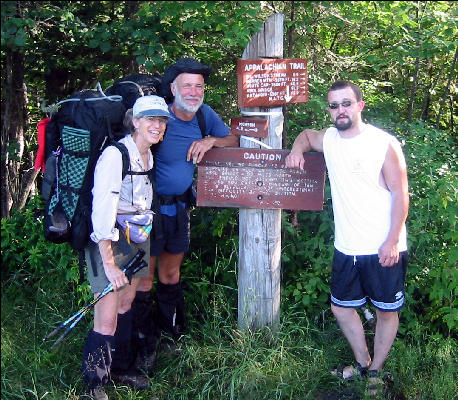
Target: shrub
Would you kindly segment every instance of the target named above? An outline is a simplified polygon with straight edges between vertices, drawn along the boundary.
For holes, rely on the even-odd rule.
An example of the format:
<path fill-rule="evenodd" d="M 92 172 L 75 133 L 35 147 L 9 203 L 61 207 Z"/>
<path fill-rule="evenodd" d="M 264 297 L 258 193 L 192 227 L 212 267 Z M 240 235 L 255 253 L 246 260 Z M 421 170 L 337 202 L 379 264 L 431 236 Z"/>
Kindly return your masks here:
<path fill-rule="evenodd" d="M 400 333 L 404 334 L 418 324 L 435 334 L 456 335 L 458 324 L 458 273 L 456 266 L 458 259 L 456 224 L 457 177 L 456 168 L 455 139 L 420 122 L 395 125 L 386 120 L 373 120 L 375 124 L 396 135 L 402 141 L 408 166 L 410 201 L 410 208 L 408 220 L 409 264 L 406 281 L 406 306 L 401 313 Z M 305 309 L 308 315 L 317 317 L 329 308 L 329 285 L 333 248 L 333 218 L 329 187 L 326 183 L 324 209 L 319 212 L 298 212 L 299 230 L 295 229 L 289 219 L 291 212 L 283 211 L 282 285 L 282 307 Z M 215 301 L 215 287 L 222 287 L 230 305 L 235 308 L 237 303 L 238 225 L 238 209 L 194 208 L 192 212 L 191 248 L 184 261 L 182 276 L 189 285 L 185 290 L 189 304 L 194 304 L 195 317 L 199 318 L 202 307 Z M 56 288 L 56 282 L 76 283 L 78 279 L 78 259 L 67 244 L 56 245 L 44 240 L 40 217 L 36 216 L 41 207 L 41 197 L 34 197 L 22 212 L 13 211 L 10 219 L 2 219 L 2 287 L 7 280 L 9 291 L 19 290 L 24 283 L 36 287 Z M 88 295 L 88 284 L 77 286 L 84 296 Z"/>
<path fill-rule="evenodd" d="M 35 288 L 39 287 L 55 290 L 59 283 L 77 284 L 79 276 L 78 258 L 68 244 L 54 244 L 45 240 L 42 225 L 42 216 L 39 216 L 39 212 L 42 208 L 42 200 L 41 196 L 34 196 L 22 211 L 12 210 L 10 219 L 1 219 L 1 227 L 2 233 L 1 238 L 2 270 L 1 274 L 2 286 L 11 292 L 22 289 L 23 285 Z M 82 285 L 77 289 L 84 293 L 87 285 Z"/>
<path fill-rule="evenodd" d="M 407 280 L 408 303 L 414 302 L 406 308 L 406 330 L 417 319 L 434 332 L 438 331 L 447 334 L 458 329 L 458 271 L 456 267 L 458 259 L 456 224 L 457 214 L 457 187 L 456 154 L 453 150 L 456 146 L 455 139 L 443 131 L 437 130 L 421 122 L 402 125 L 399 129 L 405 144 L 404 151 L 407 159 L 410 191 L 410 209 L 407 223 L 409 247 L 409 266 Z"/>

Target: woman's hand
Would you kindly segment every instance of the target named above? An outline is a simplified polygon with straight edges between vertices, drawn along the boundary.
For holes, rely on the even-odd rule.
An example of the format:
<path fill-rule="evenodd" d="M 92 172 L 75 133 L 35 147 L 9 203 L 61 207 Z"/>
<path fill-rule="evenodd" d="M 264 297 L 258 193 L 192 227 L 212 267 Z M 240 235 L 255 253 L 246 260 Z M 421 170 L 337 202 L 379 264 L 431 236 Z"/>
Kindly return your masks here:
<path fill-rule="evenodd" d="M 105 274 L 107 278 L 113 286 L 115 291 L 123 287 L 129 283 L 129 282 L 124 272 L 115 264 L 105 264 L 104 262 L 104 268 Z"/>

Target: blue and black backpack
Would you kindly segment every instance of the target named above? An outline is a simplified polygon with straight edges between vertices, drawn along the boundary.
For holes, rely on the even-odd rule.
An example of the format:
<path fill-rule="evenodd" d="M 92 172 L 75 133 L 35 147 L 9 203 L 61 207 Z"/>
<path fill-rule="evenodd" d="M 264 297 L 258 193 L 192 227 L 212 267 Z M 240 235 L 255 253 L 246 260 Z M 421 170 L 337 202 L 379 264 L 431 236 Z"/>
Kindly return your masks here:
<path fill-rule="evenodd" d="M 130 131 L 122 124 L 127 110 L 132 107 L 137 98 L 144 95 L 158 93 L 160 89 L 160 75 L 139 74 L 131 75 L 117 81 L 104 93 L 98 84 L 98 90 L 83 90 L 56 104 L 57 111 L 53 113 L 46 128 L 45 149 L 46 164 L 42 183 L 41 194 L 45 201 L 44 222 L 45 238 L 55 243 L 68 242 L 74 250 L 82 250 L 88 244 L 92 226 L 91 222 L 92 202 L 93 172 L 98 159 L 103 150 L 110 145 L 116 146 L 121 151 L 123 162 L 123 177 L 129 173 L 129 159 L 127 148 L 117 141 Z"/>
<path fill-rule="evenodd" d="M 126 111 L 132 107 L 138 97 L 145 95 L 162 95 L 160 75 L 137 74 L 127 76 L 117 80 L 103 92 L 98 84 L 98 90 L 83 90 L 56 104 L 57 111 L 52 113 L 50 121 L 46 127 L 45 152 L 46 166 L 42 181 L 41 194 L 45 201 L 44 222 L 44 231 L 46 239 L 55 243 L 68 242 L 74 250 L 82 250 L 89 242 L 89 236 L 92 231 L 91 217 L 92 205 L 93 172 L 98 159 L 103 150 L 110 145 L 116 146 L 121 151 L 123 162 L 123 176 L 133 173 L 129 169 L 129 159 L 127 148 L 117 141 L 130 132 L 123 124 Z M 202 137 L 205 133 L 205 122 L 200 108 L 197 115 Z M 154 175 L 149 175 L 154 186 Z"/>
<path fill-rule="evenodd" d="M 119 145 L 118 140 L 126 134 L 123 121 L 126 110 L 119 96 L 106 96 L 99 91 L 91 90 L 83 90 L 60 102 L 58 111 L 51 115 L 51 119 L 46 128 L 45 152 L 46 164 L 41 193 L 45 201 L 44 226 L 45 238 L 55 243 L 69 242 L 72 248 L 79 250 L 84 248 L 88 242 L 91 229 L 90 219 L 92 204 L 93 171 L 100 153 L 109 145 Z"/>

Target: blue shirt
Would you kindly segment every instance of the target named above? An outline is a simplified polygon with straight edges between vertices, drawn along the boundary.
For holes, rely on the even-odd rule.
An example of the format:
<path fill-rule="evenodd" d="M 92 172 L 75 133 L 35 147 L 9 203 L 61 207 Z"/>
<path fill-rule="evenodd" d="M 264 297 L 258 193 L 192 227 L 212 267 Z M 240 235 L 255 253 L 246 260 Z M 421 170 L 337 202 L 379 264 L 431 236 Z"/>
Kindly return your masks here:
<path fill-rule="evenodd" d="M 186 161 L 187 153 L 190 146 L 193 142 L 203 138 L 196 115 L 191 121 L 183 121 L 176 116 L 171 109 L 171 105 L 169 105 L 169 111 L 175 119 L 169 119 L 166 132 L 164 139 L 155 155 L 157 193 L 161 195 L 174 196 L 181 195 L 191 186 L 193 179 L 195 166 L 192 161 Z M 209 135 L 217 137 L 224 137 L 229 134 L 230 129 L 219 116 L 210 106 L 203 104 L 201 108 L 205 121 L 206 127 L 206 131 L 204 136 Z M 160 212 L 169 215 L 170 211 L 165 213 L 162 206 Z M 171 215 L 176 215 L 173 211 Z"/>

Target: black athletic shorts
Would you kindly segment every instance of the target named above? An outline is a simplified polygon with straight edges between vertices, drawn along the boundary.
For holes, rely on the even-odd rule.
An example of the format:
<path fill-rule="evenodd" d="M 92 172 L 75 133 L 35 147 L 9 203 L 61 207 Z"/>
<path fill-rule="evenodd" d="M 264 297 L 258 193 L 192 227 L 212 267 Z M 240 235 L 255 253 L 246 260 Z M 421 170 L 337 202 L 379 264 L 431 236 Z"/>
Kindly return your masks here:
<path fill-rule="evenodd" d="M 163 235 L 163 239 L 159 240 L 151 238 L 150 247 L 150 256 L 159 256 L 164 250 L 171 254 L 180 254 L 188 251 L 190 243 L 190 215 L 189 210 L 186 210 L 186 215 L 183 219 L 182 226 L 178 228 L 178 223 L 177 216 L 168 216 L 161 213 Z"/>
<path fill-rule="evenodd" d="M 404 284 L 408 260 L 407 251 L 400 253 L 398 263 L 390 267 L 381 266 L 379 262 L 378 254 L 357 256 L 350 256 L 342 253 L 335 249 L 333 263 L 331 283 L 331 302 L 336 306 L 357 308 L 365 305 L 368 297 L 375 307 L 383 311 L 396 311 L 403 307 L 405 301 Z"/>

